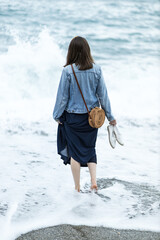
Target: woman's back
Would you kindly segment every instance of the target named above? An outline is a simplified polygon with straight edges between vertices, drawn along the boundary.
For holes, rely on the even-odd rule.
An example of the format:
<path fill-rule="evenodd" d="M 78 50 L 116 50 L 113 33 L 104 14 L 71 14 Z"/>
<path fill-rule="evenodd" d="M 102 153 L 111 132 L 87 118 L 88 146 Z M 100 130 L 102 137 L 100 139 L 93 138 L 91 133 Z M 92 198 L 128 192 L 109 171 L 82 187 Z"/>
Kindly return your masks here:
<path fill-rule="evenodd" d="M 73 66 L 76 75 L 82 92 L 88 108 L 90 110 L 95 107 L 99 106 L 99 102 L 96 91 L 97 91 L 98 82 L 100 78 L 101 74 L 100 76 L 101 71 L 99 66 L 95 64 L 93 64 L 93 68 L 86 70 L 79 70 L 78 65 L 77 67 L 74 63 Z M 68 76 L 67 79 L 68 80 L 70 85 L 69 88 L 69 96 L 68 103 L 65 110 L 69 112 L 82 113 L 86 113 L 87 111 L 83 100 L 81 95 L 71 67 L 70 65 L 69 65 L 64 68 L 64 70 Z"/>
<path fill-rule="evenodd" d="M 93 64 L 92 68 L 85 70 L 80 70 L 76 64 L 73 64 L 74 69 L 85 100 L 89 111 L 93 108 L 101 105 L 105 112 L 106 117 L 110 121 L 115 120 L 111 112 L 111 108 L 107 90 L 104 80 L 102 72 L 100 66 Z M 66 65 L 63 70 L 61 77 L 57 94 L 56 102 L 55 107 L 53 113 L 53 118 L 57 121 L 62 114 L 64 110 L 70 113 L 88 113 L 84 103 L 81 95 L 76 81 L 72 70 L 71 65 Z"/>

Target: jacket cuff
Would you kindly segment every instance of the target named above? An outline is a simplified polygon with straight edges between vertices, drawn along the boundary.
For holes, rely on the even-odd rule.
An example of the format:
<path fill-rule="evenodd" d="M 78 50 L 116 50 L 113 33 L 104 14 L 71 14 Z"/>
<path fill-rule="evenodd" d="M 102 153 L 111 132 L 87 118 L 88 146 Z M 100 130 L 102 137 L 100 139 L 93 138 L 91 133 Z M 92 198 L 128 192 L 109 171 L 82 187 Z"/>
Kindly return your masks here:
<path fill-rule="evenodd" d="M 54 119 L 58 124 L 59 119 L 55 119 L 54 117 Z"/>
<path fill-rule="evenodd" d="M 112 121 L 116 119 L 112 116 L 111 117 L 107 117 L 108 121 Z"/>

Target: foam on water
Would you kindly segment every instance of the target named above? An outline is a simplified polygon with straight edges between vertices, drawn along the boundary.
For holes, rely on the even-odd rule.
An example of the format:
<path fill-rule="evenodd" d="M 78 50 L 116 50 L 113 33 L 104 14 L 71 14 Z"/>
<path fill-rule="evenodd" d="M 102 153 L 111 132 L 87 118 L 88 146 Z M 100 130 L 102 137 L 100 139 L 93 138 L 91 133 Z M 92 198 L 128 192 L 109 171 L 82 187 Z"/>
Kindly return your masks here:
<path fill-rule="evenodd" d="M 0 55 L 0 74 L 1 78 L 0 85 L 0 96 L 1 102 L 7 100 L 8 102 L 16 100 L 29 99 L 41 98 L 48 97 L 53 97 L 53 91 L 55 87 L 57 87 L 59 77 L 59 73 L 61 70 L 64 63 L 64 58 L 60 49 L 58 45 L 54 40 L 49 34 L 48 30 L 43 30 L 36 41 L 24 41 L 17 36 L 18 35 L 14 36 L 15 41 L 15 45 L 9 46 L 7 53 Z"/>
<path fill-rule="evenodd" d="M 124 138 L 125 144 L 124 148 L 119 145 L 116 146 L 116 151 L 109 146 L 107 136 L 106 124 L 100 129 L 96 147 L 98 158 L 97 174 L 99 190 L 97 194 L 90 194 L 90 184 L 89 173 L 87 169 L 81 169 L 81 184 L 82 194 L 74 193 L 71 171 L 69 166 L 64 166 L 56 153 L 56 136 L 57 124 L 50 119 L 42 121 L 14 121 L 8 122 L 1 134 L 3 141 L 0 142 L 3 151 L 1 151 L 1 180 L 3 183 L 1 190 L 1 201 L 0 205 L 1 215 L 1 228 L 3 233 L 7 240 L 13 239 L 20 234 L 37 228 L 65 223 L 76 224 L 82 224 L 112 227 L 159 231 L 159 199 L 160 193 L 159 170 L 159 155 L 157 127 L 144 124 L 143 127 L 134 125 L 119 126 Z M 152 141 L 146 137 L 149 135 Z M 2 229 L 9 229 L 7 232 Z"/>

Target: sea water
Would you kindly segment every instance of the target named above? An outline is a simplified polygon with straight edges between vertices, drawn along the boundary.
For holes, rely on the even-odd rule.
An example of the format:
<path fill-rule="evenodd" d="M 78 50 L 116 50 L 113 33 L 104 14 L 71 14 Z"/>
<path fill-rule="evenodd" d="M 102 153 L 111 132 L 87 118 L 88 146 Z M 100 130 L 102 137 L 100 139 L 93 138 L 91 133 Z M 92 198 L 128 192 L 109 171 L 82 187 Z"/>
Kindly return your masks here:
<path fill-rule="evenodd" d="M 159 90 L 160 68 L 160 5 L 158 0 L 136 0 L 109 1 L 102 0 L 84 1 L 64 0 L 56 1 L 46 0 L 36 1 L 0 0 L 0 7 L 0 240 L 13 240 L 22 233 L 35 229 L 64 223 L 132 229 L 160 231 L 160 165 L 159 160 L 160 152 L 159 148 L 160 132 Z M 54 107 L 58 85 L 62 70 L 65 63 L 68 45 L 71 39 L 79 35 L 85 37 L 89 42 L 94 59 L 102 68 L 111 103 L 113 113 L 117 121 L 117 125 L 123 137 L 124 147 L 117 144 L 114 150 L 109 144 L 107 130 L 108 121 L 99 129 L 96 149 L 98 162 L 97 167 L 97 180 L 99 189 L 97 194 L 90 192 L 90 180 L 88 168 L 81 168 L 81 194 L 75 192 L 71 173 L 70 166 L 65 166 L 57 153 L 57 124 L 52 118 L 52 112 Z"/>

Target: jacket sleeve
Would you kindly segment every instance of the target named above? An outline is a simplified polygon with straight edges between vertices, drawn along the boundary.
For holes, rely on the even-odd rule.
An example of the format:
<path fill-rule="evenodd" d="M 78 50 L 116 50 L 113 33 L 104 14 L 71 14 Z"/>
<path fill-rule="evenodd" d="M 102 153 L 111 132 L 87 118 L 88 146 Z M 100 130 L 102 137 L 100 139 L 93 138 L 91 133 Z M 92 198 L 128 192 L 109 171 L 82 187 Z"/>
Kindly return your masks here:
<path fill-rule="evenodd" d="M 108 93 L 106 85 L 104 81 L 104 79 L 101 68 L 99 70 L 98 79 L 98 83 L 97 87 L 96 92 L 102 108 L 105 112 L 106 118 L 107 116 L 108 121 L 111 121 L 115 119 L 113 115 L 112 114 L 110 102 L 108 95 Z"/>
<path fill-rule="evenodd" d="M 56 100 L 53 112 L 53 119 L 56 121 L 58 121 L 60 117 L 63 113 L 68 103 L 69 97 L 70 78 L 69 72 L 68 74 L 65 69 L 63 69 L 60 80 L 57 93 Z"/>

